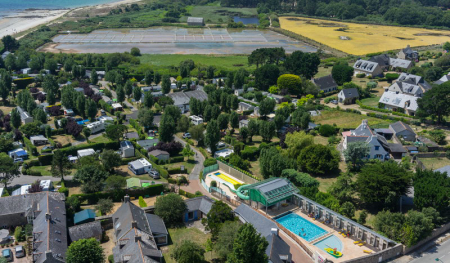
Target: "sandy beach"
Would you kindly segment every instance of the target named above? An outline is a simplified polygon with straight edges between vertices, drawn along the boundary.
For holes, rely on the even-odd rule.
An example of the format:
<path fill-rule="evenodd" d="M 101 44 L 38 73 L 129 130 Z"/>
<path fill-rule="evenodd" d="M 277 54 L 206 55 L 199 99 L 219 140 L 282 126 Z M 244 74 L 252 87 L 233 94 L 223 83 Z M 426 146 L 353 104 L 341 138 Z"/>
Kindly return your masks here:
<path fill-rule="evenodd" d="M 79 12 L 80 10 L 87 9 L 97 9 L 99 10 L 104 9 L 111 8 L 118 5 L 138 2 L 141 0 L 122 0 L 109 3 L 92 6 L 89 6 L 71 9 L 47 10 L 40 9 L 38 10 L 27 10 L 9 15 L 1 18 L 0 21 L 0 38 L 6 35 L 14 35 L 27 30 L 37 27 L 37 26 L 47 24 L 54 20 L 59 18 L 65 15 L 70 15 L 71 12 L 75 11 Z"/>

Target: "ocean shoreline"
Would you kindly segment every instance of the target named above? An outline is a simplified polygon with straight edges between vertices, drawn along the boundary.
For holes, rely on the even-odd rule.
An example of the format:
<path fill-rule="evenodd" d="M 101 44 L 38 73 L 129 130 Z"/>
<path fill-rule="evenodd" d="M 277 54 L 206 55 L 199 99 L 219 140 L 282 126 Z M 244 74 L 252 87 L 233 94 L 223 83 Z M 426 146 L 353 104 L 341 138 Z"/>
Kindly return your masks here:
<path fill-rule="evenodd" d="M 22 10 L 12 10 L 0 14 L 0 39 L 4 36 L 9 35 L 15 36 L 20 33 L 37 27 L 41 25 L 48 24 L 57 19 L 62 17 L 67 14 L 75 10 L 80 10 L 90 8 L 101 8 L 110 7 L 123 4 L 129 4 L 141 1 L 139 0 L 116 0 L 101 4 L 80 6 L 80 7 L 69 8 L 51 9 L 46 9 L 30 8 Z M 2 17 L 1 14 L 5 14 Z"/>

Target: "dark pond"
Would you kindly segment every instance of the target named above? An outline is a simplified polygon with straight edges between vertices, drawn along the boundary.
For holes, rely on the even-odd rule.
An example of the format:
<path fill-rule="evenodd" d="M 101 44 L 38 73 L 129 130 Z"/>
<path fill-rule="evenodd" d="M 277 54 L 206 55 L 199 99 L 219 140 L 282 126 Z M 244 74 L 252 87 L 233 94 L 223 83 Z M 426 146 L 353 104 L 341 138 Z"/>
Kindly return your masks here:
<path fill-rule="evenodd" d="M 245 25 L 250 24 L 255 24 L 259 25 L 259 19 L 256 17 L 244 17 L 234 16 L 233 19 L 235 23 L 241 22 Z"/>

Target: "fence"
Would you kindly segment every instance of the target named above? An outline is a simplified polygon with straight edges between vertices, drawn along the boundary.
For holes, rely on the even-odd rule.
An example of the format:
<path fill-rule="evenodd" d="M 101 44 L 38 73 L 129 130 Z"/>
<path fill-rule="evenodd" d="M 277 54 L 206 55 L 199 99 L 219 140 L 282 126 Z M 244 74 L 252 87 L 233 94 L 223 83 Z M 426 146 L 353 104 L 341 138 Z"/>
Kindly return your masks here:
<path fill-rule="evenodd" d="M 207 174 L 208 174 L 215 171 L 219 170 L 219 165 L 217 164 L 215 164 L 204 168 L 203 171 L 203 179 L 205 179 Z"/>
<path fill-rule="evenodd" d="M 247 184 L 253 184 L 259 182 L 259 181 L 247 175 L 228 165 L 219 161 L 218 160 L 218 165 L 219 169 L 240 180 L 246 183 Z"/>
<path fill-rule="evenodd" d="M 216 197 L 221 200 L 235 207 L 237 207 L 242 203 L 239 201 L 234 199 L 227 195 L 223 192 L 222 193 L 219 191 L 217 190 L 221 190 L 219 188 L 211 187 L 210 188 L 210 193 L 215 197 Z"/>

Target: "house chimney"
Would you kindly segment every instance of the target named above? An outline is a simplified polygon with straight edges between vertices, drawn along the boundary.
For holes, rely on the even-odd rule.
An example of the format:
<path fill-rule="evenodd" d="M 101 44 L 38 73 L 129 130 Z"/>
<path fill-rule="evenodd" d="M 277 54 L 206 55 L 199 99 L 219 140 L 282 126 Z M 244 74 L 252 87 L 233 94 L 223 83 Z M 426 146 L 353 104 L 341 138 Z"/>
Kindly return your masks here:
<path fill-rule="evenodd" d="M 45 250 L 45 254 L 47 261 L 50 261 L 51 258 L 53 258 L 53 255 L 51 250 L 47 250 L 46 252 Z"/>
<path fill-rule="evenodd" d="M 124 203 L 130 202 L 130 198 L 129 195 L 126 195 L 124 198 Z"/>
<path fill-rule="evenodd" d="M 136 235 L 135 238 L 135 242 L 141 241 L 142 243 L 142 239 L 140 235 Z"/>
<path fill-rule="evenodd" d="M 271 228 L 271 233 L 274 235 L 278 236 L 278 233 L 279 229 L 277 228 Z"/>
<path fill-rule="evenodd" d="M 137 222 L 133 220 L 131 223 L 131 228 L 137 228 Z"/>
<path fill-rule="evenodd" d="M 51 219 L 51 214 L 50 213 L 46 213 L 45 216 L 46 217 L 46 221 L 52 220 Z"/>

